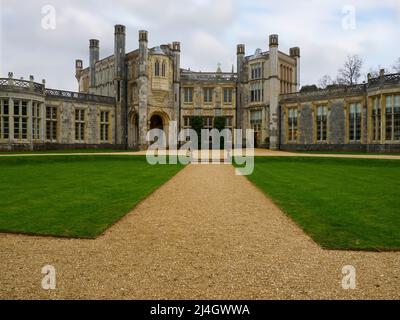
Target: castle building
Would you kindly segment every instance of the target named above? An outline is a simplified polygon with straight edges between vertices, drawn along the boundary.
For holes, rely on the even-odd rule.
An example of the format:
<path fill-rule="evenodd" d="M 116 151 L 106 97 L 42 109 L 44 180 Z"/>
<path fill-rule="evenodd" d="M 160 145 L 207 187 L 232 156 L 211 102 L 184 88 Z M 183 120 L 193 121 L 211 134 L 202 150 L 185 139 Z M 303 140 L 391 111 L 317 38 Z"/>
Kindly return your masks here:
<path fill-rule="evenodd" d="M 148 48 L 148 32 L 139 30 L 138 49 L 126 53 L 126 31 L 124 26 L 116 24 L 114 36 L 114 55 L 100 59 L 100 42 L 95 39 L 89 40 L 89 65 L 84 69 L 82 60 L 75 60 L 75 74 L 79 87 L 78 93 L 47 88 L 45 82 L 37 83 L 31 75 L 29 81 L 14 79 L 11 72 L 8 78 L 0 79 L 0 150 L 26 149 L 101 148 L 145 149 L 149 146 L 146 137 L 148 130 L 155 128 L 163 129 L 168 135 L 169 123 L 176 120 L 179 129 L 190 128 L 192 119 L 201 117 L 205 129 L 213 129 L 217 118 L 229 129 L 254 129 L 255 146 L 287 150 L 323 150 L 400 151 L 400 75 L 386 75 L 382 72 L 380 78 L 369 78 L 368 83 L 345 87 L 332 87 L 325 90 L 300 91 L 300 48 L 292 47 L 288 53 L 280 52 L 278 35 L 270 35 L 266 50 L 257 49 L 253 55 L 246 55 L 243 43 L 237 46 L 237 72 L 222 72 L 220 67 L 214 72 L 197 72 L 181 68 L 180 61 L 180 42 Z"/>

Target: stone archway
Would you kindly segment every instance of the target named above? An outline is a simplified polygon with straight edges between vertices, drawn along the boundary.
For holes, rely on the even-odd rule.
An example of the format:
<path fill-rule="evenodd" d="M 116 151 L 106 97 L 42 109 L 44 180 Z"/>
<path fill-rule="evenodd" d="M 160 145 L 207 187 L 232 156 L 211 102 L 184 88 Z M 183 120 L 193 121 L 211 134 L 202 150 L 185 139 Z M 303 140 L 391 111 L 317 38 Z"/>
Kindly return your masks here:
<path fill-rule="evenodd" d="M 154 114 L 150 119 L 150 130 L 153 129 L 159 129 L 163 130 L 164 128 L 164 122 L 162 118 L 159 114 Z"/>
<path fill-rule="evenodd" d="M 169 117 L 166 113 L 157 111 L 153 112 L 149 118 L 148 122 L 148 126 L 149 130 L 154 129 L 158 129 L 163 130 L 165 134 L 166 142 L 167 147 L 168 147 L 168 143 L 169 125 Z"/>

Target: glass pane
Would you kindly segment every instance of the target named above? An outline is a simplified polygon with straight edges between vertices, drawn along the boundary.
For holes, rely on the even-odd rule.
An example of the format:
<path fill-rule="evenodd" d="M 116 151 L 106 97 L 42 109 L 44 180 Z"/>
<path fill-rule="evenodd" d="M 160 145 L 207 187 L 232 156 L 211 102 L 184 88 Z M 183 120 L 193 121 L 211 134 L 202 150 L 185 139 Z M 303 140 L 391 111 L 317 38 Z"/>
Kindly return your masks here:
<path fill-rule="evenodd" d="M 394 98 L 394 107 L 400 107 L 400 95 L 395 95 Z"/>
<path fill-rule="evenodd" d="M 392 103 L 392 96 L 387 96 L 386 99 L 386 109 L 387 111 L 391 109 Z"/>

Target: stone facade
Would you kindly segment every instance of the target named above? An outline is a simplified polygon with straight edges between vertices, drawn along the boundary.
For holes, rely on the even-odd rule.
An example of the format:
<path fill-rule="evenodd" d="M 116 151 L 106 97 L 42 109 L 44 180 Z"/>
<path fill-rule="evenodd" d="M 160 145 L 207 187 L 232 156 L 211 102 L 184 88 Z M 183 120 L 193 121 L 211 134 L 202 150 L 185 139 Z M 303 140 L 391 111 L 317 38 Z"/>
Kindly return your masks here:
<path fill-rule="evenodd" d="M 350 151 L 389 152 L 400 151 L 400 74 L 384 74 L 383 69 L 379 78 L 369 78 L 368 82 L 364 84 L 351 86 L 332 86 L 324 90 L 317 90 L 281 95 L 280 100 L 280 149 L 287 150 L 317 150 Z M 321 121 L 319 113 L 326 108 L 326 119 Z M 321 139 L 321 131 L 326 131 L 326 138 Z M 297 114 L 294 122 L 291 114 Z"/>
<path fill-rule="evenodd" d="M 115 109 L 114 98 L 45 88 L 45 84 L 34 83 L 32 76 L 30 81 L 13 79 L 11 73 L 8 79 L 0 79 L 0 150 L 28 150 L 78 148 L 110 148 L 116 146 L 114 127 Z M 82 116 L 82 123 L 75 120 L 78 109 Z M 103 119 L 106 114 L 108 119 Z M 106 130 L 106 134 L 100 135 Z"/>
<path fill-rule="evenodd" d="M 115 25 L 114 36 L 114 55 L 101 59 L 100 40 L 94 39 L 89 40 L 89 65 L 84 69 L 82 60 L 75 60 L 75 74 L 80 92 L 71 92 L 46 88 L 44 83 L 35 83 L 33 77 L 28 81 L 14 79 L 11 73 L 8 78 L 0 79 L 0 149 L 31 149 L 108 147 L 130 149 L 147 149 L 146 135 L 151 128 L 161 128 L 168 134 L 170 121 L 176 121 L 179 129 L 190 128 L 192 116 L 203 117 L 204 128 L 213 128 L 216 117 L 223 117 L 227 129 L 254 129 L 255 146 L 289 150 L 345 150 L 368 151 L 400 151 L 400 109 L 397 105 L 400 91 L 400 75 L 385 75 L 383 71 L 380 78 L 370 79 L 367 84 L 345 87 L 332 87 L 325 90 L 300 91 L 300 48 L 292 47 L 288 53 L 280 52 L 278 35 L 270 35 L 266 50 L 258 49 L 251 55 L 246 55 L 245 44 L 238 44 L 236 72 L 222 72 L 219 66 L 215 72 L 196 72 L 180 67 L 181 48 L 178 42 L 148 48 L 149 34 L 142 29 L 138 34 L 138 49 L 126 53 L 126 30 L 124 25 Z"/>
<path fill-rule="evenodd" d="M 295 92 L 299 85 L 300 48 L 291 48 L 289 55 L 278 50 L 278 35 L 270 35 L 269 50 L 257 49 L 253 55 L 245 56 L 245 45 L 238 45 L 237 60 L 237 72 L 222 72 L 219 67 L 216 72 L 195 72 L 180 68 L 180 42 L 148 48 L 148 32 L 139 30 L 139 49 L 124 55 L 127 71 L 124 78 L 118 77 L 112 71 L 116 54 L 125 52 L 125 48 L 116 48 L 126 41 L 120 40 L 121 34 L 125 35 L 124 26 L 115 26 L 116 47 L 114 56 L 98 60 L 99 40 L 90 40 L 90 57 L 94 57 L 95 62 L 91 61 L 88 68 L 76 70 L 80 92 L 110 95 L 119 101 L 119 92 L 126 91 L 126 102 L 116 109 L 117 119 L 119 115 L 127 113 L 127 135 L 119 141 L 131 148 L 136 147 L 144 149 L 147 147 L 146 134 L 154 125 L 153 116 L 157 118 L 165 132 L 168 133 L 168 125 L 170 121 L 176 121 L 179 128 L 190 128 L 190 117 L 202 116 L 206 127 L 211 127 L 215 117 L 226 117 L 226 128 L 252 128 L 256 130 L 257 146 L 269 146 L 270 135 L 272 142 L 271 148 L 277 148 L 278 134 L 278 102 L 280 93 Z M 112 80 L 117 78 L 127 83 L 124 90 L 117 81 L 112 88 Z M 124 123 L 117 122 L 116 127 L 123 131 Z M 81 60 L 77 60 L 77 65 L 81 65 Z M 89 80 L 94 78 L 96 82 L 92 83 Z"/>

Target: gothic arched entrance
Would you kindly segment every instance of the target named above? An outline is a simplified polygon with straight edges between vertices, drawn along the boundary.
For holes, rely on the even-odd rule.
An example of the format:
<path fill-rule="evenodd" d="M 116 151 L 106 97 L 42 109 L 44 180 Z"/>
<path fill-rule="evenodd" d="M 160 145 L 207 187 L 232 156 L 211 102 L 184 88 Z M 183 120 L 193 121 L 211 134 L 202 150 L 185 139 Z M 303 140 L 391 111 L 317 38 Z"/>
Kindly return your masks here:
<path fill-rule="evenodd" d="M 157 114 L 154 114 L 150 119 L 150 130 L 153 129 L 159 129 L 163 130 L 164 129 L 164 125 L 163 120 L 161 116 Z"/>
<path fill-rule="evenodd" d="M 169 121 L 169 116 L 165 112 L 159 111 L 154 111 L 156 112 L 152 113 L 149 119 L 149 130 L 156 129 L 163 130 L 163 131 L 165 135 L 165 143 L 168 148 L 168 141 Z"/>

